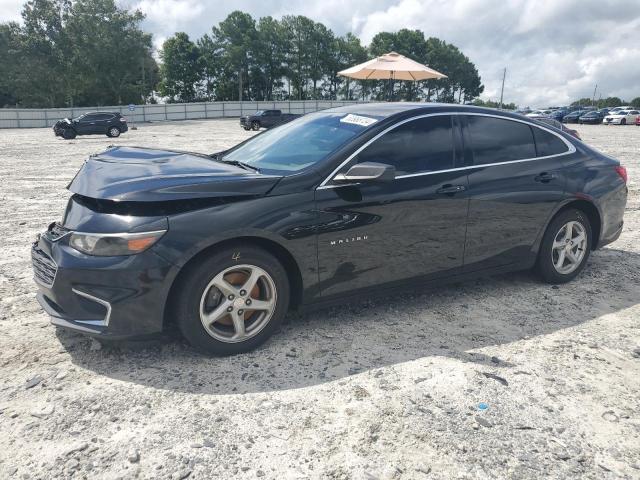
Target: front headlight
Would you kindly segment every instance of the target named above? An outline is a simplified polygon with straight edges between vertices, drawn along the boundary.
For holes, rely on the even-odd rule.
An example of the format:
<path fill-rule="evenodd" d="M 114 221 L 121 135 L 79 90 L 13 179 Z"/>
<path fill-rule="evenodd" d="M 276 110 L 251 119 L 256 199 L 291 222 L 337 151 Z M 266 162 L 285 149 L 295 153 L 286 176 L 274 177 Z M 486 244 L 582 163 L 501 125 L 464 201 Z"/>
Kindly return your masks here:
<path fill-rule="evenodd" d="M 132 255 L 140 253 L 146 250 L 159 240 L 164 234 L 166 230 L 136 233 L 124 233 L 110 234 L 88 233 L 75 232 L 71 234 L 69 242 L 70 246 L 83 253 L 96 256 L 113 256 Z"/>

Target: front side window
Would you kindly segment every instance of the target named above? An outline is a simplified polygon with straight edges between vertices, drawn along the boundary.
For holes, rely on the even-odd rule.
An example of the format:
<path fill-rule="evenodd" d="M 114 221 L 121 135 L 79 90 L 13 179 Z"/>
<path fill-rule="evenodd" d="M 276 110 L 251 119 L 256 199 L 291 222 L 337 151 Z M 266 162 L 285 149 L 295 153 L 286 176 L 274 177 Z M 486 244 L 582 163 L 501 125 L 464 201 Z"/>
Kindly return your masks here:
<path fill-rule="evenodd" d="M 475 165 L 482 165 L 533 158 L 537 156 L 531 127 L 524 123 L 496 117 L 468 115 L 467 120 L 467 130 L 470 140 Z"/>
<path fill-rule="evenodd" d="M 384 134 L 361 152 L 357 155 L 357 163 L 368 162 L 376 162 L 394 166 L 396 170 L 396 175 L 402 175 L 443 170 L 453 168 L 454 164 L 454 156 L 452 118 L 449 114 L 421 118 L 407 122 Z"/>

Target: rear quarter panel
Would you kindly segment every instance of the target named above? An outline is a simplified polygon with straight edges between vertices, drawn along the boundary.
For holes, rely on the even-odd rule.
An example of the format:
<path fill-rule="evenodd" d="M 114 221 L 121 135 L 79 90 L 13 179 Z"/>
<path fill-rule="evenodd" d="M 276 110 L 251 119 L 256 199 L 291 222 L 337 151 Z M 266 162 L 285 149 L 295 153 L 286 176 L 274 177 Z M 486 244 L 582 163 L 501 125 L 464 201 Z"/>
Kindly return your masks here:
<path fill-rule="evenodd" d="M 579 146 L 579 155 L 575 155 L 564 160 L 567 183 L 566 184 L 566 192 L 570 199 L 586 200 L 594 204 L 598 210 L 601 218 L 601 226 L 598 244 L 614 235 L 622 227 L 624 210 L 626 205 L 628 189 L 618 174 L 615 169 L 619 162 L 596 151 Z"/>

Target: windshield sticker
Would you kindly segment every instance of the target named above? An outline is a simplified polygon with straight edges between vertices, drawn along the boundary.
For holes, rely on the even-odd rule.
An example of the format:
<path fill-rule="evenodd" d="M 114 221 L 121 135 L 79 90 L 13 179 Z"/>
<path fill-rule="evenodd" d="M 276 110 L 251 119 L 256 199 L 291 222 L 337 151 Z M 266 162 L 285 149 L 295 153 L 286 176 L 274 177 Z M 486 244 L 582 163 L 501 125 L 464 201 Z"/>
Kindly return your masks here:
<path fill-rule="evenodd" d="M 344 117 L 340 119 L 340 122 L 353 124 L 363 126 L 369 126 L 378 121 L 373 118 L 357 115 L 349 114 Z"/>

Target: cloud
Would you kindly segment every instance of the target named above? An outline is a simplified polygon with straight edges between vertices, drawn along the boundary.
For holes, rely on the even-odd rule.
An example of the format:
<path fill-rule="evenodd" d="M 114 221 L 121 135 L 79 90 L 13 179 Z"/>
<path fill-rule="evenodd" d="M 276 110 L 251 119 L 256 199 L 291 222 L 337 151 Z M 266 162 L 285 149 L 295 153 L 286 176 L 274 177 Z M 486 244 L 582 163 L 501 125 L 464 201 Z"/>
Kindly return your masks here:
<path fill-rule="evenodd" d="M 522 105 L 541 106 L 564 104 L 581 97 L 591 97 L 595 84 L 603 97 L 614 95 L 629 99 L 640 96 L 640 7 L 639 0 L 622 1 L 614 0 L 370 0 L 266 0 L 259 2 L 252 0 L 217 1 L 209 0 L 121 0 L 119 4 L 141 9 L 147 16 L 143 27 L 154 34 L 154 44 L 159 47 L 163 40 L 177 31 L 185 31 L 193 38 L 198 38 L 234 10 L 246 11 L 256 18 L 269 15 L 279 18 L 288 14 L 301 14 L 323 23 L 340 35 L 352 30 L 366 45 L 376 33 L 404 28 L 420 29 L 428 36 L 436 36 L 459 47 L 477 65 L 485 87 L 485 98 L 496 99 L 499 95 L 503 67 L 507 68 L 504 100 Z M 0 21 L 19 18 L 22 0 L 0 0 Z"/>

